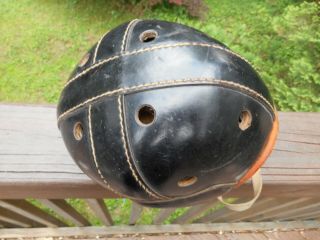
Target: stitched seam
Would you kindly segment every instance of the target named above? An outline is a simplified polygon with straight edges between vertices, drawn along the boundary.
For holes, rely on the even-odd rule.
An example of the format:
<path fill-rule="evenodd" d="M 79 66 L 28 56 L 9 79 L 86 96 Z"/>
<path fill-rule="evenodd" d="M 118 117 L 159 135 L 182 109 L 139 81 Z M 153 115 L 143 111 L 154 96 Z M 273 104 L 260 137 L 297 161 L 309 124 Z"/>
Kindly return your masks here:
<path fill-rule="evenodd" d="M 160 49 L 171 48 L 177 47 L 192 46 L 208 47 L 223 50 L 231 54 L 232 55 L 239 57 L 241 59 L 246 62 L 254 68 L 252 64 L 247 60 L 238 54 L 233 52 L 232 51 L 215 44 L 211 44 L 192 42 L 185 42 L 183 43 L 179 43 L 172 45 L 162 45 L 131 51 L 133 52 L 127 52 L 112 56 L 112 57 L 102 60 L 99 61 L 95 64 L 86 69 L 68 81 L 64 86 L 65 89 L 71 82 L 72 82 L 78 79 L 90 71 L 106 63 L 119 58 L 122 56 L 129 56 L 143 53 Z"/>
<path fill-rule="evenodd" d="M 146 193 L 152 197 L 159 199 L 161 199 L 161 198 L 150 191 L 139 179 L 134 169 L 130 160 L 129 154 L 126 143 L 125 136 L 124 128 L 123 124 L 122 109 L 122 105 L 121 96 L 123 95 L 119 95 L 118 98 L 118 105 L 119 115 L 121 134 L 121 138 L 123 145 L 124 150 L 127 163 L 128 163 L 132 175 L 138 184 Z"/>
<path fill-rule="evenodd" d="M 100 177 L 106 185 L 107 188 L 113 192 L 118 195 L 123 196 L 122 194 L 113 189 L 110 185 L 106 180 L 102 174 L 98 164 L 95 152 L 95 148 L 94 143 L 92 130 L 91 117 L 91 105 L 89 105 L 88 112 L 89 133 L 91 146 L 92 154 L 95 165 L 98 173 Z"/>
<path fill-rule="evenodd" d="M 215 190 L 218 188 L 223 187 L 231 187 L 235 186 L 236 182 L 231 182 L 229 183 L 213 185 L 204 189 L 200 191 L 187 196 L 188 197 L 182 196 L 181 196 L 170 199 L 169 200 L 168 202 L 173 201 L 184 199 L 201 195 L 201 194 L 206 193 L 210 191 Z M 160 203 L 164 201 L 147 201 L 145 200 L 142 202 L 147 203 Z"/>
<path fill-rule="evenodd" d="M 132 92 L 140 90 L 149 89 L 153 87 L 167 87 L 176 85 L 197 83 L 200 84 L 205 84 L 220 85 L 228 87 L 232 87 L 243 90 L 262 100 L 274 111 L 272 104 L 263 96 L 261 94 L 250 88 L 240 84 L 224 80 L 219 80 L 211 78 L 189 78 L 185 79 L 175 80 L 170 80 L 143 84 L 129 87 L 125 88 L 121 88 L 106 92 L 88 99 L 85 101 L 72 107 L 60 114 L 58 118 L 58 122 L 65 116 L 70 113 L 79 108 L 87 104 L 103 97 Z"/>
<path fill-rule="evenodd" d="M 93 61 L 93 64 L 97 63 L 96 62 L 97 53 L 101 43 L 104 38 L 109 32 L 108 30 L 100 39 L 98 43 L 97 44 L 96 48 L 95 49 Z"/>
<path fill-rule="evenodd" d="M 137 21 L 139 19 L 135 19 L 131 21 L 128 25 L 123 36 L 121 48 L 121 52 L 124 52 L 125 48 L 125 44 L 129 29 L 130 29 L 131 25 Z"/>
<path fill-rule="evenodd" d="M 109 58 L 101 61 L 98 61 L 97 63 L 86 69 L 77 75 L 73 78 L 68 81 L 65 85 L 64 88 L 66 87 L 72 82 L 76 80 L 90 71 L 100 66 L 101 65 L 118 58 L 121 57 L 116 55 L 114 56 Z"/>
<path fill-rule="evenodd" d="M 112 188 L 110 185 L 103 176 L 96 158 L 94 143 L 93 136 L 91 120 L 91 111 L 92 105 L 89 105 L 88 114 L 89 129 L 90 143 L 92 151 L 92 154 L 97 171 L 99 175 L 103 181 L 107 186 L 108 189 L 118 195 L 121 196 L 129 198 L 136 200 L 144 200 L 142 199 L 137 198 L 130 196 L 128 196 L 124 194 L 120 193 Z"/>
<path fill-rule="evenodd" d="M 123 54 L 127 52 L 128 44 L 132 35 L 133 31 L 137 24 L 138 23 L 142 20 L 136 19 L 136 21 L 134 21 L 128 30 L 126 38 L 124 44 L 123 52 L 120 54 Z"/>

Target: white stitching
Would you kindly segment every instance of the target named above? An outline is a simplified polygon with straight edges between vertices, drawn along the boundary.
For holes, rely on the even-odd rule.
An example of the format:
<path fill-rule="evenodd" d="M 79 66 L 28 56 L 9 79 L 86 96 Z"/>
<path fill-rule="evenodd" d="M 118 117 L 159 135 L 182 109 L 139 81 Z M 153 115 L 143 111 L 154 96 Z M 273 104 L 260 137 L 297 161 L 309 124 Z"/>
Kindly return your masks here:
<path fill-rule="evenodd" d="M 135 19 L 133 20 L 128 24 L 123 37 L 122 42 L 121 48 L 121 52 L 124 52 L 125 47 L 125 43 L 128 33 L 129 30 L 132 24 L 136 22 L 138 19 Z"/>
<path fill-rule="evenodd" d="M 224 80 L 219 80 L 211 78 L 187 78 L 189 79 L 171 80 L 163 81 L 143 84 L 129 87 L 125 88 L 121 88 L 110 91 L 105 92 L 101 94 L 88 99 L 85 101 L 75 106 L 70 108 L 58 116 L 58 122 L 65 116 L 71 112 L 83 106 L 100 98 L 107 96 L 111 96 L 117 94 L 122 94 L 150 88 L 162 86 L 163 87 L 185 84 L 190 84 L 194 83 L 199 84 L 203 84 L 222 85 L 222 86 L 238 88 L 247 92 L 258 98 L 262 99 L 273 111 L 274 109 L 271 103 L 263 96 L 261 94 L 250 88 L 241 84 Z"/>
<path fill-rule="evenodd" d="M 236 185 L 236 182 L 232 182 L 230 183 L 218 184 L 210 186 L 204 189 L 199 191 L 200 192 L 193 193 L 189 195 L 186 198 L 185 196 L 175 197 L 171 199 L 169 199 L 169 203 L 173 201 L 184 199 L 196 196 L 200 196 L 198 195 L 208 192 L 212 190 L 214 190 L 218 188 L 225 187 L 232 187 Z M 156 201 L 158 200 L 152 201 L 153 202 L 147 200 L 143 200 L 144 203 L 161 203 L 164 201 Z"/>
<path fill-rule="evenodd" d="M 116 194 L 120 196 L 122 196 L 124 195 L 120 193 L 113 189 L 106 180 L 102 174 L 97 161 L 95 152 L 95 148 L 94 143 L 92 130 L 91 115 L 91 105 L 89 105 L 88 112 L 89 133 L 91 146 L 92 153 L 94 162 L 98 173 L 100 177 L 106 185 L 107 188 Z"/>
<path fill-rule="evenodd" d="M 66 83 L 64 87 L 64 88 L 66 87 L 72 82 L 76 80 L 80 77 L 84 75 L 88 72 L 91 71 L 91 70 L 96 68 L 103 64 L 118 58 L 121 57 L 116 55 L 114 56 L 109 58 L 102 61 L 99 61 L 95 64 L 86 69 L 67 82 Z"/>
<path fill-rule="evenodd" d="M 186 42 L 182 43 L 178 43 L 173 45 L 162 45 L 136 50 L 131 51 L 133 52 L 128 52 L 117 55 L 115 55 L 109 58 L 102 60 L 99 61 L 95 64 L 86 69 L 68 81 L 64 86 L 65 89 L 71 82 L 72 82 L 76 80 L 87 73 L 88 72 L 100 66 L 101 65 L 113 60 L 120 58 L 122 56 L 129 56 L 138 54 L 150 51 L 161 49 L 177 47 L 192 46 L 208 47 L 223 50 L 233 55 L 238 57 L 253 67 L 253 65 L 248 61 L 244 58 L 236 53 L 232 52 L 232 51 L 215 44 L 211 44 L 192 42 Z"/>
<path fill-rule="evenodd" d="M 150 191 L 139 179 L 130 161 L 130 159 L 126 143 L 125 136 L 124 128 L 123 124 L 122 109 L 122 105 L 121 96 L 123 95 L 119 95 L 118 98 L 118 103 L 119 115 L 121 131 L 121 137 L 125 154 L 126 160 L 128 164 L 131 171 L 132 175 L 141 188 L 148 194 L 153 197 L 158 199 L 162 199 L 161 198 Z"/>
<path fill-rule="evenodd" d="M 95 49 L 93 61 L 93 65 L 96 61 L 97 53 L 100 46 L 101 42 L 104 38 L 109 32 L 109 31 L 105 33 L 100 39 L 97 44 L 96 48 Z"/>

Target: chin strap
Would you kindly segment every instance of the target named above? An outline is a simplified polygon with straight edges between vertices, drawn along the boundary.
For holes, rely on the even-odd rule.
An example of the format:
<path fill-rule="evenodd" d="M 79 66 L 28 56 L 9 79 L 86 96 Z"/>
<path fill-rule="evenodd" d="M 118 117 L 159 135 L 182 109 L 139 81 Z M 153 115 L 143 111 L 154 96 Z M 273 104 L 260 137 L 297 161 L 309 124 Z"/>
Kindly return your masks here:
<path fill-rule="evenodd" d="M 244 211 L 248 209 L 253 205 L 260 195 L 262 190 L 263 183 L 260 171 L 260 168 L 252 177 L 252 182 L 254 193 L 254 198 L 247 202 L 235 204 L 226 203 L 222 196 L 220 196 L 219 195 L 218 200 L 226 206 L 224 207 L 226 207 L 231 210 L 241 212 L 239 211 Z"/>

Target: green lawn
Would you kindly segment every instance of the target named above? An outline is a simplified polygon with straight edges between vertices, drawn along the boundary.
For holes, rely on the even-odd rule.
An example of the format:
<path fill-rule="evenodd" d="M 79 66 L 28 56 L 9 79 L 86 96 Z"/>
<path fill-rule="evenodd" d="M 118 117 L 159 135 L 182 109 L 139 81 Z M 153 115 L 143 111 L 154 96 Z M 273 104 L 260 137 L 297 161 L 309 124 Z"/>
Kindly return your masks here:
<path fill-rule="evenodd" d="M 63 85 L 75 65 L 84 53 L 107 31 L 125 21 L 135 18 L 154 18 L 174 21 L 186 24 L 197 28 L 225 43 L 232 49 L 241 54 L 254 64 L 269 87 L 279 109 L 285 111 L 320 111 L 320 33 L 319 6 L 315 3 L 304 3 L 300 1 L 286 0 L 279 1 L 273 0 L 230 1 L 208 0 L 209 11 L 205 20 L 190 19 L 183 8 L 175 7 L 161 6 L 143 11 L 141 5 L 133 6 L 128 3 L 135 1 L 104 0 L 86 1 L 82 0 L 64 1 L 46 0 L 24 0 L 16 1 L 0 0 L 0 101 L 10 102 L 47 103 L 56 103 Z"/>
<path fill-rule="evenodd" d="M 63 85 L 75 65 L 85 52 L 107 31 L 126 21 L 136 18 L 155 18 L 183 23 L 194 27 L 227 44 L 230 48 L 244 56 L 253 63 L 270 89 L 277 106 L 281 111 L 320 111 L 320 28 L 319 5 L 312 1 L 308 2 L 288 0 L 253 0 L 243 1 L 233 0 L 227 1 L 207 0 L 209 10 L 206 19 L 202 21 L 189 17 L 183 8 L 162 5 L 152 9 L 143 9 L 142 5 L 129 5 L 136 1 L 102 0 L 75 0 L 69 1 L 43 0 L 0 0 L 0 101 L 7 102 L 40 103 L 56 103 Z M 126 223 L 131 205 L 130 200 L 119 199 L 115 200 L 106 200 L 116 223 Z M 68 202 L 88 217 L 93 224 L 100 224 L 99 220 L 95 218 L 83 201 L 78 199 L 70 199 Z M 150 223 L 153 215 L 159 210 L 147 209 L 138 223 Z M 177 216 L 187 209 L 183 208 L 176 211 L 173 215 Z M 40 204 L 33 200 L 33 204 Z"/>

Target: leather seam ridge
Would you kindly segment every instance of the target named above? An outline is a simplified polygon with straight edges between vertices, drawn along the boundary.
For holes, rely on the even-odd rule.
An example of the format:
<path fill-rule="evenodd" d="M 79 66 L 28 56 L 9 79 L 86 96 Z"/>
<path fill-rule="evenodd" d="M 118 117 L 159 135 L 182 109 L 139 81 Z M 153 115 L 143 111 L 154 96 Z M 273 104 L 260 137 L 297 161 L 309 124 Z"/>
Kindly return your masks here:
<path fill-rule="evenodd" d="M 68 114 L 85 105 L 92 102 L 97 100 L 103 97 L 110 96 L 118 94 L 123 94 L 147 89 L 151 89 L 159 87 L 165 87 L 181 85 L 196 84 L 204 84 L 222 86 L 229 88 L 233 88 L 242 90 L 250 94 L 249 95 L 261 100 L 272 110 L 273 114 L 276 114 L 273 105 L 264 97 L 261 94 L 250 88 L 241 84 L 225 80 L 220 80 L 212 78 L 187 78 L 189 79 L 172 80 L 162 81 L 137 85 L 129 87 L 124 88 L 120 88 L 109 91 L 103 93 L 88 99 L 66 110 L 58 116 L 58 123 L 64 117 Z"/>
<path fill-rule="evenodd" d="M 131 52 L 126 52 L 101 60 L 84 70 L 68 81 L 66 83 L 63 90 L 71 83 L 78 79 L 92 70 L 104 64 L 121 57 L 135 55 L 160 49 L 191 46 L 207 47 L 222 50 L 230 54 L 238 57 L 244 61 L 249 64 L 254 68 L 252 64 L 247 60 L 243 57 L 236 53 L 230 50 L 220 46 L 216 44 L 210 44 L 194 42 L 185 42 L 183 43 L 179 43 L 171 45 L 160 45 L 142 49 L 134 50 Z"/>
<path fill-rule="evenodd" d="M 128 24 L 122 39 L 121 50 L 120 49 L 121 53 L 124 53 L 125 52 L 125 48 L 127 36 L 129 31 L 130 30 L 132 25 L 138 21 L 138 19 L 135 19 L 131 21 L 130 20 L 129 24 Z"/>
<path fill-rule="evenodd" d="M 138 174 L 142 182 L 155 194 L 159 196 L 164 199 L 172 199 L 172 197 L 169 197 L 162 194 L 155 190 L 148 184 L 146 180 L 142 175 L 143 175 L 139 169 L 136 164 L 134 152 L 132 150 L 132 146 L 129 139 L 130 139 L 129 136 L 128 125 L 125 120 L 126 118 L 126 112 L 124 95 L 122 95 L 122 108 L 123 124 L 126 142 L 127 149 L 128 151 L 129 159 L 131 159 L 131 162 L 135 170 Z"/>
<path fill-rule="evenodd" d="M 93 63 L 94 65 L 96 63 L 96 59 L 98 50 L 102 41 L 106 36 L 109 32 L 108 30 L 100 39 L 98 42 L 94 52 Z"/>
<path fill-rule="evenodd" d="M 149 190 L 146 186 L 146 185 L 141 182 L 136 173 L 134 169 L 130 160 L 130 158 L 126 142 L 124 128 L 124 121 L 122 115 L 123 115 L 122 106 L 122 95 L 119 95 L 118 98 L 118 107 L 119 113 L 120 129 L 120 133 L 124 151 L 126 160 L 128 164 L 130 170 L 133 177 L 141 188 L 150 196 L 157 199 L 162 199 L 162 197 L 158 196 L 154 193 Z"/>
<path fill-rule="evenodd" d="M 179 196 L 168 200 L 170 201 L 168 202 L 172 201 L 186 199 L 192 197 L 196 197 L 202 194 L 204 194 L 213 190 L 219 189 L 221 187 L 231 187 L 235 186 L 236 182 L 231 182 L 229 183 L 213 185 L 202 190 L 198 192 L 194 193 L 190 195 L 186 198 L 185 196 Z M 160 203 L 163 201 L 155 201 L 149 202 L 151 201 L 145 201 L 144 199 L 143 203 Z M 233 189 L 231 188 L 228 190 L 230 191 Z"/>
<path fill-rule="evenodd" d="M 112 188 L 108 182 L 102 174 L 98 163 L 97 160 L 95 152 L 95 148 L 94 144 L 92 128 L 91 117 L 91 111 L 92 105 L 90 104 L 88 108 L 88 118 L 89 132 L 89 136 L 91 148 L 91 150 L 93 158 L 96 168 L 97 171 L 100 177 L 106 185 L 107 188 L 113 192 L 118 195 L 123 196 L 123 194 L 121 194 Z"/>

